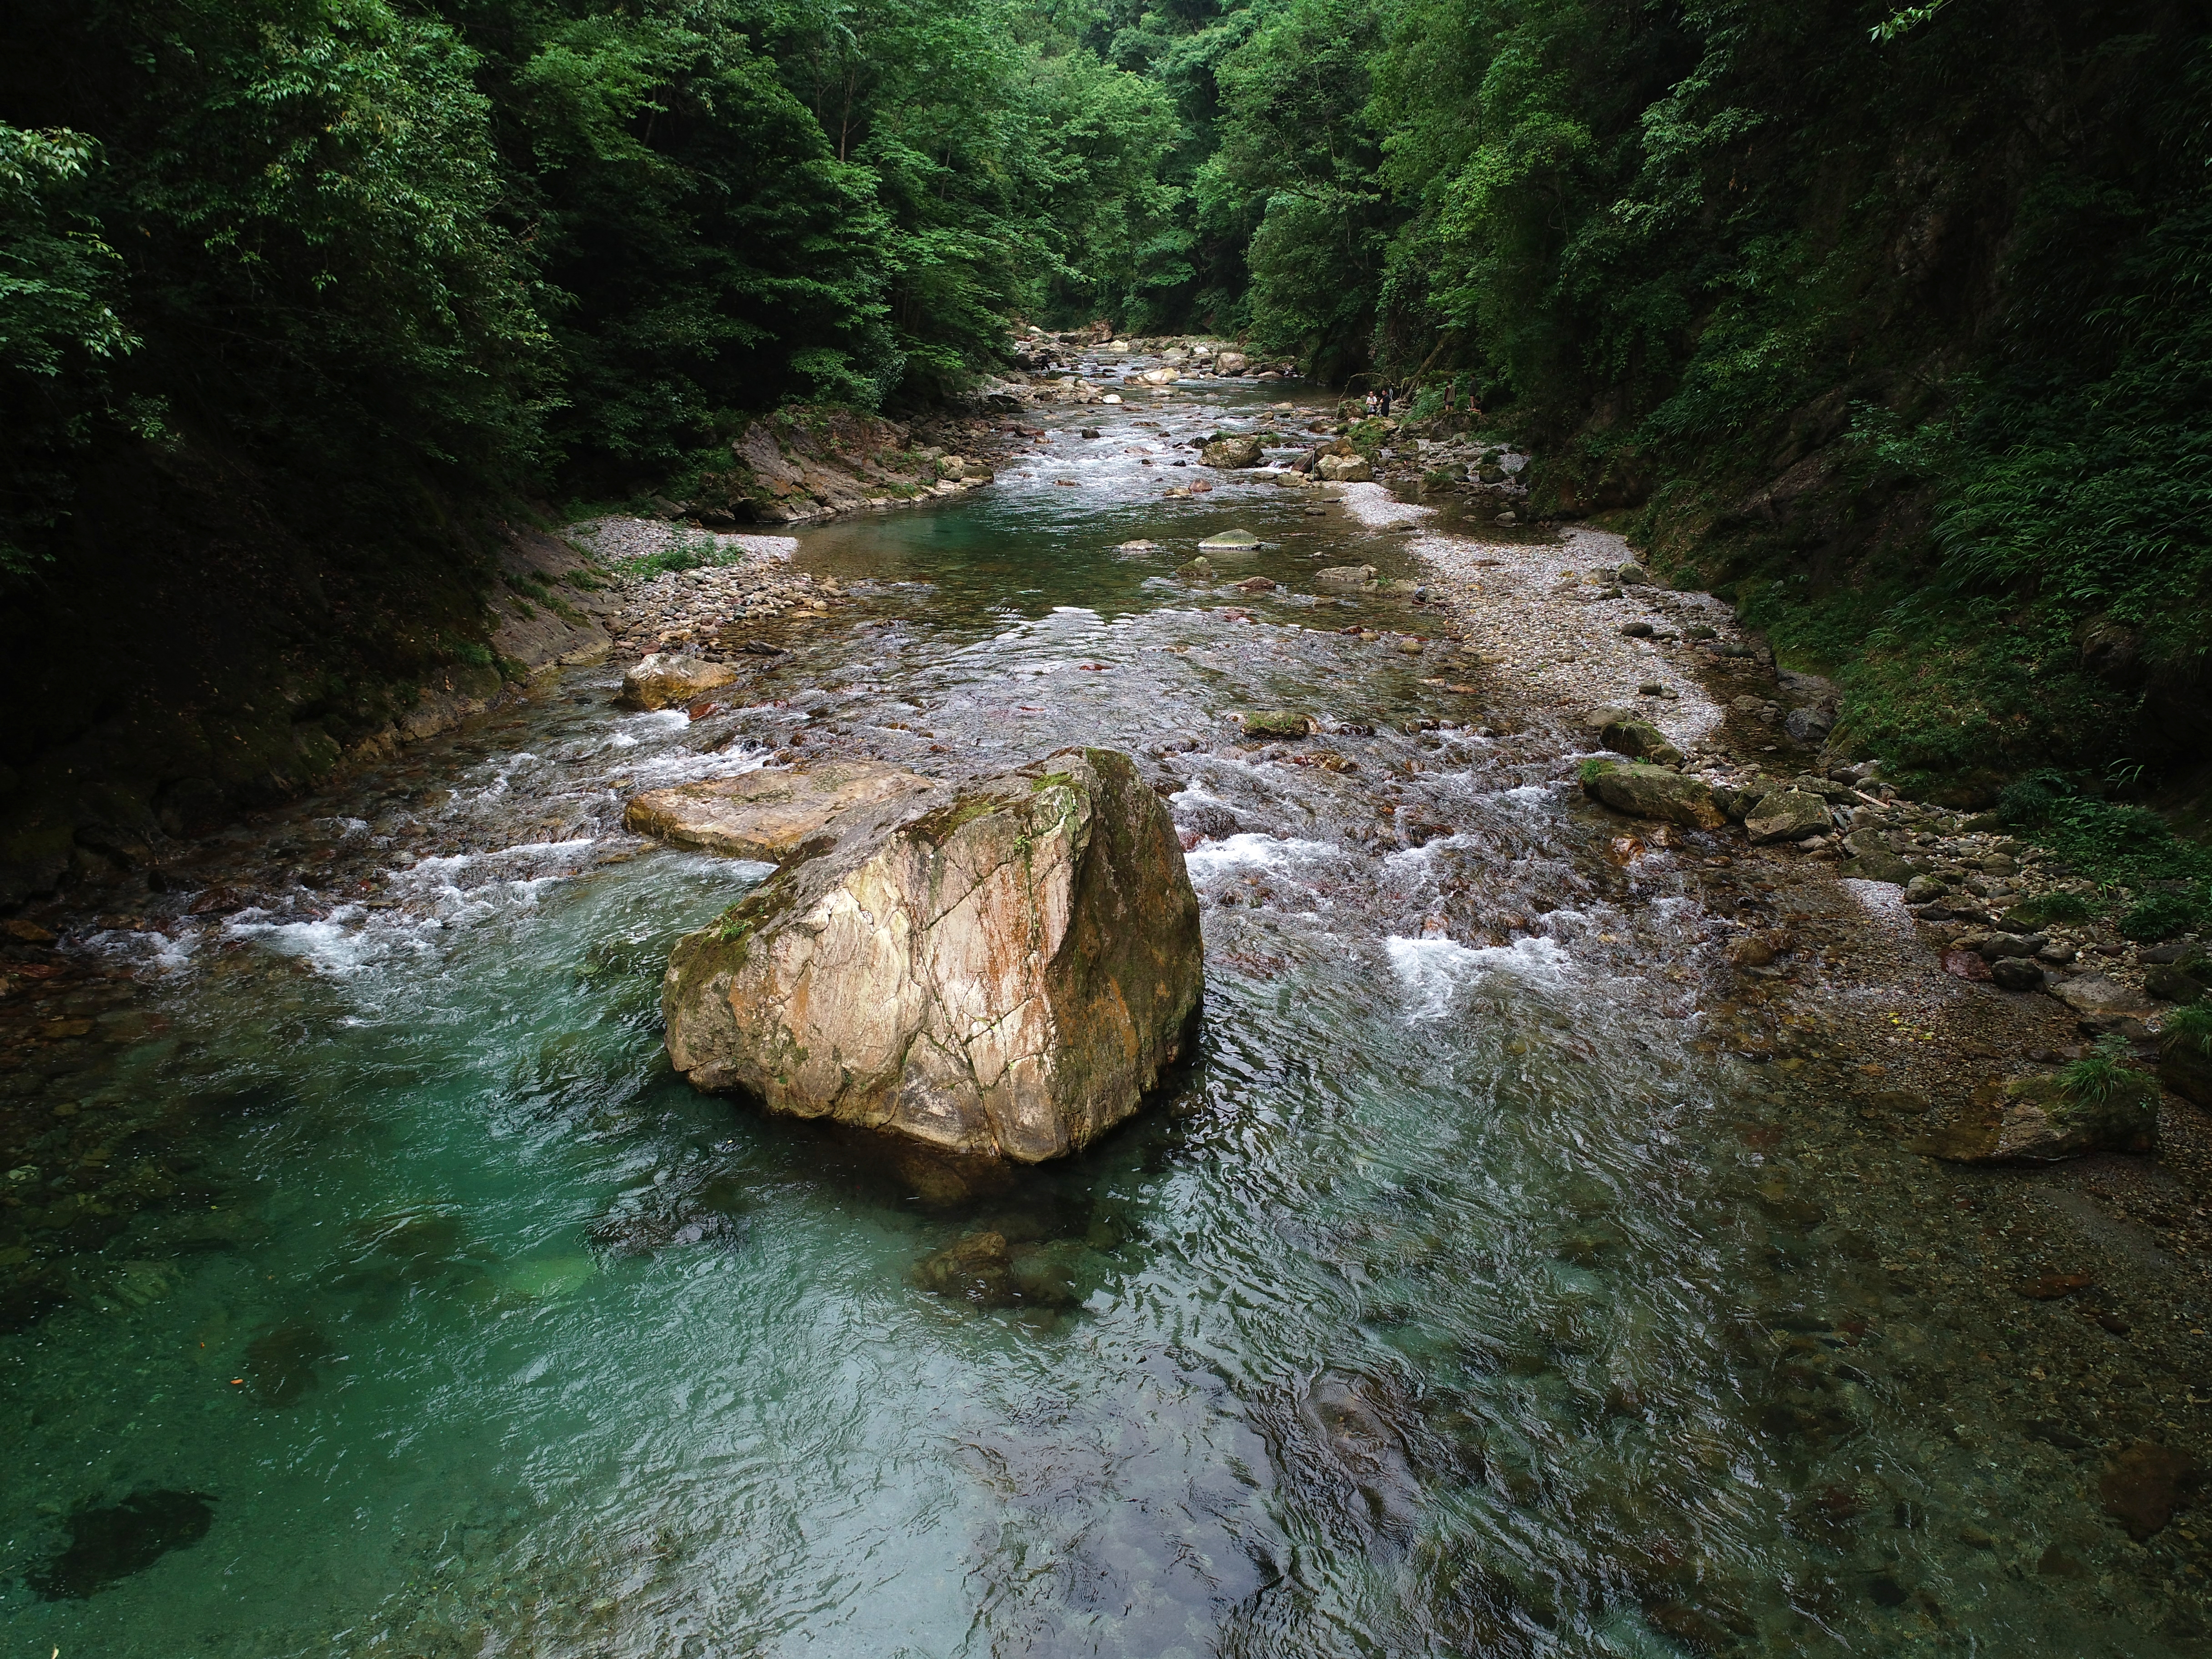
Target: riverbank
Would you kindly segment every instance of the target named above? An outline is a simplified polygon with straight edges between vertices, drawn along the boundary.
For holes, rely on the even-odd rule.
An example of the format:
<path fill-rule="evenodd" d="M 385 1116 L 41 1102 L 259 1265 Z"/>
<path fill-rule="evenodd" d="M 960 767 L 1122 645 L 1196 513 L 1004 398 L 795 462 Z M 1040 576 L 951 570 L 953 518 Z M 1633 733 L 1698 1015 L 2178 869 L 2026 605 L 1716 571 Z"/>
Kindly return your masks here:
<path fill-rule="evenodd" d="M 2212 1427 L 2197 1379 L 2210 1360 L 2212 1128 L 2203 1109 L 2169 1092 L 2160 1097 L 2154 1158 L 2108 1149 L 2043 1164 L 1971 1167 L 1927 1152 L 1993 1084 L 2040 1077 L 2115 1042 L 2141 1073 L 2154 1073 L 2158 1025 L 2172 1007 L 2144 994 L 2143 978 L 2190 948 L 2187 941 L 2152 951 L 2083 918 L 2096 884 L 2047 851 L 1966 816 L 1905 800 L 1869 770 L 1853 787 L 1855 831 L 1821 836 L 1813 848 L 1748 845 L 1739 826 L 1711 856 L 1685 860 L 1680 831 L 1617 814 L 1616 855 L 1629 870 L 1666 848 L 1690 863 L 1713 946 L 1703 1046 L 1752 1062 L 1790 1103 L 1788 1126 L 1748 1131 L 1749 1145 L 1775 1166 L 1777 1215 L 1799 1211 L 1848 1230 L 1891 1205 L 1912 1206 L 1929 1218 L 1932 1248 L 1865 1258 L 1867 1275 L 1927 1310 L 1923 1358 L 1905 1371 L 1927 1405 L 1943 1401 L 1961 1446 L 1989 1446 L 1967 1423 L 2021 1415 L 2044 1472 L 2134 1534 L 2146 1585 L 2206 1569 L 2193 1532 L 2153 1540 L 2192 1491 Z M 1567 752 L 1597 750 L 1591 720 L 1626 703 L 1686 750 L 1684 768 L 1727 788 L 1828 769 L 1811 727 L 1788 711 L 1832 712 L 1827 687 L 1775 671 L 1763 650 L 1720 655 L 1739 633 L 1732 609 L 1711 597 L 1616 580 L 1630 551 L 1619 536 L 1570 528 L 1555 541 L 1427 532 L 1412 544 L 1449 584 L 1448 603 L 1469 650 L 1503 674 L 1528 720 L 1550 726 Z M 2047 1576 L 2078 1571 L 2067 1550 L 2008 1517 L 1993 1516 L 1965 1534 L 2006 1571 Z M 2052 895 L 2075 895 L 2075 925 L 2042 923 L 2022 955 L 2043 977 L 2035 989 L 1999 989 L 1981 946 L 2027 932 L 2007 921 L 2051 909 Z M 1853 876 L 1870 831 L 1920 878 L 1915 887 Z"/>

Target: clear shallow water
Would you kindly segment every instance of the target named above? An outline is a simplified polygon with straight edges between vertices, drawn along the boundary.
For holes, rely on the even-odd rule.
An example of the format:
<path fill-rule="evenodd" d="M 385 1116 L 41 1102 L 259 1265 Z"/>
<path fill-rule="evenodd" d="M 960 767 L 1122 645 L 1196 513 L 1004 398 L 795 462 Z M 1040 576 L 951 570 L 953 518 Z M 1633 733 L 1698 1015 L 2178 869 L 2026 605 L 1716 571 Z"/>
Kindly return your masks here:
<path fill-rule="evenodd" d="M 1925 1377 L 1972 1368 L 1976 1337 L 1891 1291 L 1880 1261 L 1911 1246 L 1916 1188 L 1855 1196 L 1863 1171 L 1795 1115 L 1784 1090 L 1713 1042 L 1695 848 L 1655 848 L 1624 867 L 1575 799 L 1561 736 L 1481 692 L 1466 659 L 1358 642 L 1347 622 L 1437 631 L 1411 600 L 1311 599 L 1307 571 L 1357 559 L 1408 574 L 1396 540 L 1261 483 L 1160 501 L 1197 404 L 1072 415 L 1045 457 L 960 505 L 814 529 L 799 557 L 857 594 L 708 720 L 616 711 L 616 669 L 577 672 L 521 714 L 446 743 L 266 834 L 258 907 L 99 944 L 161 979 L 149 1030 L 41 1085 L 125 1123 L 191 1124 L 171 1193 L 74 1267 L 79 1297 L 0 1342 L 15 1451 L 0 1470 L 10 1652 L 1227 1655 L 2172 1651 L 2105 1570 L 2069 1468 L 1992 1423 L 1962 1425 Z M 1079 1161 L 970 1189 L 880 1150 L 690 1093 L 659 1055 L 657 976 L 669 944 L 764 872 L 640 845 L 617 828 L 629 793 L 786 756 L 862 751 L 947 773 L 989 771 L 1077 740 L 1130 747 L 1172 787 L 1207 911 L 1208 1016 L 1200 1055 L 1147 1115 Z M 151 1490 L 204 1495 L 206 1535 L 76 1597 L 35 1590 L 80 1507 Z M 1060 1294 L 989 1308 L 919 1289 L 915 1264 L 981 1229 L 1059 1252 Z M 1237 525 L 1268 543 L 1220 574 L 1267 574 L 1291 591 L 1253 596 L 1170 578 L 1200 536 Z M 1291 748 L 1241 745 L 1227 709 L 1307 707 L 1343 729 Z M 2062 1546 L 2086 1564 L 2079 1578 L 2034 1568 Z"/>

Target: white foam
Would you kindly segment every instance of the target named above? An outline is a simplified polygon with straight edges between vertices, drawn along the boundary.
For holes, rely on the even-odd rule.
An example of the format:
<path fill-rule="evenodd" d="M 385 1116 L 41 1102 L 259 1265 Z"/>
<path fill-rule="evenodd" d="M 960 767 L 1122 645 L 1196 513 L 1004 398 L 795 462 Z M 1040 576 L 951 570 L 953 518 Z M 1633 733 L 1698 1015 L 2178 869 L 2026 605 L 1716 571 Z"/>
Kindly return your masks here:
<path fill-rule="evenodd" d="M 1549 803 L 1561 786 L 1551 782 L 1521 786 L 1499 792 L 1488 799 L 1497 803 L 1520 805 L 1532 805 Z"/>
<path fill-rule="evenodd" d="M 1186 862 L 1195 879 L 1231 867 L 1279 868 L 1300 859 L 1335 855 L 1339 850 L 1330 843 L 1297 838 L 1279 838 L 1260 832 L 1239 832 L 1217 842 L 1207 842 L 1186 854 Z"/>
<path fill-rule="evenodd" d="M 1571 972 L 1571 959 L 1553 939 L 1543 936 L 1526 937 L 1503 946 L 1470 947 L 1449 939 L 1391 936 L 1385 940 L 1392 967 L 1414 998 L 1409 1016 L 1417 1020 L 1441 1018 L 1449 1012 L 1454 998 L 1463 987 L 1492 973 L 1504 973 L 1545 985 L 1562 983 Z"/>

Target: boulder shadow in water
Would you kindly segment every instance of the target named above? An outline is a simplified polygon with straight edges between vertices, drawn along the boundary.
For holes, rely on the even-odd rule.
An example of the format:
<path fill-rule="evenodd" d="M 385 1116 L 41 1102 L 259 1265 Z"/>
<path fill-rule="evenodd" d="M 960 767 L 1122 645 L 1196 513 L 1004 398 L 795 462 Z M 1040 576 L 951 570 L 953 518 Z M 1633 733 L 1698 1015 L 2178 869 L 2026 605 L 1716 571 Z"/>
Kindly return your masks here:
<path fill-rule="evenodd" d="M 213 1499 L 201 1494 L 169 1488 L 134 1493 L 113 1504 L 82 1506 L 67 1521 L 70 1542 L 53 1559 L 28 1574 L 29 1587 L 43 1600 L 86 1599 L 110 1584 L 143 1571 L 167 1553 L 195 1545 L 209 1532 L 213 1518 Z"/>
<path fill-rule="evenodd" d="M 258 1404 L 280 1407 L 289 1406 L 319 1383 L 314 1367 L 331 1356 L 330 1346 L 319 1328 L 302 1322 L 287 1321 L 260 1333 L 248 1345 L 245 1369 L 249 1391 Z"/>

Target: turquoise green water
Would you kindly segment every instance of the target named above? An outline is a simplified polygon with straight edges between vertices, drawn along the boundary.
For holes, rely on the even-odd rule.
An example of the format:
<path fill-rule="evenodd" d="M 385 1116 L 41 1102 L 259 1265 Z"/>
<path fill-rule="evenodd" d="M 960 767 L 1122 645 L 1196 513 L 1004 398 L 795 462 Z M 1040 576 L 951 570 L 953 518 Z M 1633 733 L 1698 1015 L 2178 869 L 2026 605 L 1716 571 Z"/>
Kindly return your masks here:
<path fill-rule="evenodd" d="M 1758 1067 L 1715 1054 L 1703 1007 L 1711 957 L 1689 851 L 1618 868 L 1570 788 L 1563 739 L 1538 721 L 1516 737 L 1452 668 L 1328 632 L 1358 619 L 1435 631 L 1411 600 L 1302 598 L 1312 566 L 1354 557 L 1408 572 L 1398 540 L 1252 483 L 1170 503 L 1136 451 L 1205 424 L 1185 405 L 1111 416 L 962 505 L 810 532 L 799 556 L 858 595 L 714 719 L 615 710 L 616 668 L 578 672 L 524 712 L 229 846 L 266 901 L 234 916 L 93 942 L 156 978 L 151 1029 L 34 1086 L 117 1127 L 161 1125 L 175 1190 L 68 1266 L 75 1295 L 0 1341 L 11 1427 L 0 1480 L 8 1653 L 80 1655 L 1393 1655 L 2181 1651 L 2063 1458 L 1992 1416 L 1964 1425 L 1923 1379 L 1973 1372 L 1980 1334 L 1890 1291 L 1877 1261 L 1909 1247 L 1928 1175 L 1883 1191 Z M 1126 745 L 1174 786 L 1206 911 L 1210 990 L 1201 1054 L 1146 1116 L 1080 1160 L 963 1193 L 872 1147 L 689 1091 L 659 1055 L 657 977 L 668 945 L 763 872 L 641 846 L 617 828 L 626 793 L 792 752 L 866 752 L 948 772 L 987 770 L 1077 740 Z M 203 1495 L 205 1534 L 53 1593 L 73 1516 L 151 1491 Z M 1066 1294 L 988 1308 L 918 1289 L 916 1262 L 981 1227 L 1059 1250 Z M 1341 773 L 1239 747 L 1225 710 L 1288 703 L 1328 717 Z M 1235 524 L 1271 543 L 1222 575 L 1270 574 L 1291 592 L 1253 597 L 1171 580 L 1199 536 Z M 374 908 L 287 876 L 321 855 L 381 881 Z M 2034 1571 L 2060 1545 L 2085 1563 L 2081 1577 Z"/>

